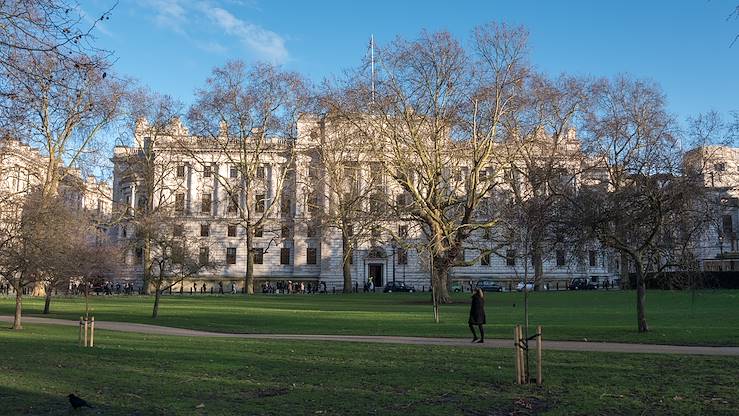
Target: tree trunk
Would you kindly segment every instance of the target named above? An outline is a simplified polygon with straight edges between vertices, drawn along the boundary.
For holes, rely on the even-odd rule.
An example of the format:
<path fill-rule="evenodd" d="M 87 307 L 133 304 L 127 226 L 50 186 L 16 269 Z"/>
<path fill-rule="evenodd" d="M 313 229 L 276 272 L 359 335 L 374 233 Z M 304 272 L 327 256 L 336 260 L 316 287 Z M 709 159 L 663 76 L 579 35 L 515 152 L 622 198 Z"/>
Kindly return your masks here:
<path fill-rule="evenodd" d="M 252 232 L 253 232 L 251 227 L 246 227 L 247 242 L 246 246 L 247 254 L 247 260 L 245 280 L 245 292 L 248 296 L 254 294 L 253 269 L 253 261 L 254 257 L 253 248 L 253 237 Z"/>
<path fill-rule="evenodd" d="M 155 299 L 153 308 L 152 317 L 154 319 L 158 317 L 159 303 L 160 305 L 161 289 L 160 291 L 158 287 L 155 292 Z"/>
<path fill-rule="evenodd" d="M 631 285 L 629 277 L 629 259 L 628 254 L 624 251 L 620 251 L 619 272 L 620 281 L 620 285 L 622 289 L 629 289 Z"/>
<path fill-rule="evenodd" d="M 643 268 L 640 262 L 636 260 L 635 264 L 636 268 L 636 273 L 637 313 L 638 332 L 648 332 L 649 328 L 646 319 L 645 303 L 646 299 L 646 283 Z"/>
<path fill-rule="evenodd" d="M 350 262 L 352 255 L 351 250 L 352 250 L 349 238 L 346 233 L 342 228 L 342 258 L 343 280 L 343 293 L 352 293 L 352 281 L 351 266 Z"/>
<path fill-rule="evenodd" d="M 447 304 L 452 303 L 451 300 L 448 289 L 448 277 L 449 267 L 444 264 L 443 258 L 438 257 L 434 257 L 434 265 L 432 273 L 432 282 L 434 294 L 438 304 Z"/>
<path fill-rule="evenodd" d="M 19 330 L 23 329 L 21 324 L 22 310 L 22 288 L 18 285 L 14 288 L 16 291 L 15 302 L 16 300 L 15 309 L 14 321 L 12 329 Z"/>
<path fill-rule="evenodd" d="M 45 302 L 44 308 L 43 310 L 43 314 L 49 314 L 50 312 L 50 306 L 52 295 L 52 291 L 50 285 L 46 287 Z"/>
<path fill-rule="evenodd" d="M 144 296 L 149 294 L 149 285 L 152 280 L 151 275 L 151 269 L 150 265 L 152 264 L 151 260 L 152 254 L 151 239 L 147 231 L 144 237 L 144 241 L 143 256 L 144 260 L 143 291 Z"/>
<path fill-rule="evenodd" d="M 542 251 L 539 242 L 533 242 L 531 249 L 531 258 L 534 269 L 534 277 L 533 281 L 534 285 L 534 290 L 540 290 L 541 284 L 543 277 L 543 260 Z"/>

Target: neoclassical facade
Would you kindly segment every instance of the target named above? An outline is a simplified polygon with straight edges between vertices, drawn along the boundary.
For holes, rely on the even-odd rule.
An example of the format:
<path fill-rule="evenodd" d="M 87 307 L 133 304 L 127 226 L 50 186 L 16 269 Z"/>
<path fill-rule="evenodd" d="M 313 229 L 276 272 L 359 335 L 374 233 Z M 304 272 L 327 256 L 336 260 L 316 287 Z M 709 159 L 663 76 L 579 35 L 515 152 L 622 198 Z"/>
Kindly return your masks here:
<path fill-rule="evenodd" d="M 3 212 L 17 212 L 20 207 L 25 196 L 35 188 L 41 185 L 48 165 L 48 159 L 39 150 L 12 138 L 0 138 L 0 202 L 3 206 Z M 72 208 L 86 211 L 93 214 L 103 223 L 109 221 L 112 210 L 112 190 L 108 182 L 99 180 L 93 176 L 82 177 L 81 172 L 77 169 L 64 168 L 59 187 L 59 193 Z"/>
<path fill-rule="evenodd" d="M 143 276 L 143 252 L 136 248 L 135 216 L 148 204 L 167 206 L 180 223 L 172 232 L 187 237 L 199 254 L 218 264 L 215 269 L 205 270 L 183 282 L 185 290 L 205 283 L 209 288 L 221 281 L 230 289 L 232 283 L 241 291 L 247 266 L 247 238 L 242 209 L 248 207 L 252 218 L 266 217 L 253 231 L 255 289 L 259 290 L 259 283 L 281 281 L 325 283 L 328 290 L 343 288 L 342 241 L 340 230 L 316 212 L 331 210 L 333 203 L 321 180 L 327 173 L 320 156 L 322 140 L 329 134 L 319 118 L 305 115 L 299 122 L 297 139 L 293 141 L 278 139 L 264 140 L 268 146 L 257 154 L 245 154 L 242 149 L 216 145 L 212 139 L 194 137 L 179 120 L 174 120 L 166 134 L 153 134 L 144 121 L 137 127 L 133 146 L 116 146 L 112 160 L 114 164 L 113 198 L 123 221 L 112 230 L 114 237 L 129 247 L 125 279 L 140 282 Z M 411 224 L 385 215 L 367 232 L 367 237 L 355 242 L 350 265 L 353 283 L 360 288 L 371 278 L 376 287 L 391 281 L 402 281 L 419 289 L 429 287 L 429 255 L 414 243 L 422 240 L 421 232 Z M 463 255 L 472 265 L 454 268 L 450 278 L 462 281 L 492 279 L 506 285 L 521 282 L 525 273 L 531 280 L 532 266 L 524 264 L 524 258 L 503 249 L 503 255 L 480 256 L 481 251 L 492 245 L 490 233 L 481 231 L 471 237 Z M 605 251 L 596 247 L 577 256 L 564 250 L 553 251 L 544 258 L 544 281 L 563 287 L 573 276 L 604 280 L 616 277 L 610 258 Z M 403 190 L 388 177 L 383 175 L 369 158 L 363 158 L 353 179 L 361 187 L 371 182 L 379 188 L 388 201 L 396 201 Z M 146 158 L 152 158 L 160 178 L 151 198 L 145 193 L 146 184 L 139 167 Z M 253 158 L 253 175 L 245 179 L 243 167 L 236 167 L 245 158 Z M 244 187 L 248 179 L 251 192 L 246 195 L 233 191 Z M 403 236 L 404 244 L 397 243 L 398 236 Z"/>

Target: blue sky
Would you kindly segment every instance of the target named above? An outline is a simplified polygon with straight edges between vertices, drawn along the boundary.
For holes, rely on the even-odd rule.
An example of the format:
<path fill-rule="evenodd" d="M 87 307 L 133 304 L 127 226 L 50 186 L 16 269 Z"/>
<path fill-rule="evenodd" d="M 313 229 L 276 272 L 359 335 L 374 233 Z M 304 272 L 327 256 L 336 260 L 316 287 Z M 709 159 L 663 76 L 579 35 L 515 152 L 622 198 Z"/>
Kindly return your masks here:
<path fill-rule="evenodd" d="M 334 1 L 222 0 L 120 0 L 110 19 L 96 31 L 98 45 L 116 52 L 116 72 L 138 79 L 142 84 L 190 103 L 195 89 L 201 87 L 213 67 L 235 57 L 249 61 L 264 60 L 281 63 L 288 69 L 299 71 L 317 82 L 358 64 L 366 51 L 371 33 L 381 45 L 397 36 L 414 37 L 421 29 L 450 31 L 465 40 L 474 26 L 493 20 L 525 25 L 530 32 L 531 61 L 536 68 L 550 74 L 567 73 L 583 75 L 608 76 L 623 72 L 657 81 L 666 93 L 670 110 L 681 118 L 712 109 L 724 113 L 739 110 L 739 42 L 730 48 L 731 41 L 739 31 L 739 19 L 726 19 L 738 2 L 733 0 L 619 1 L 585 1 L 417 0 Z M 112 0 L 81 0 L 81 7 L 90 16 L 96 16 L 111 5 Z"/>

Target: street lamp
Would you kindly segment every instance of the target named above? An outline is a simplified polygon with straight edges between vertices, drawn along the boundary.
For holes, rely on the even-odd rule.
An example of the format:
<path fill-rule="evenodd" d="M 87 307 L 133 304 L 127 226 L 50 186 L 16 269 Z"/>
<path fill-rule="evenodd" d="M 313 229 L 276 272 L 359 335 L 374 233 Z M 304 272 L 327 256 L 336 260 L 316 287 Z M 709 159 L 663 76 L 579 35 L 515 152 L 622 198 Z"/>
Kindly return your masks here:
<path fill-rule="evenodd" d="M 395 283 L 396 279 L 396 275 L 397 259 L 396 261 L 397 248 L 395 239 L 394 238 L 391 242 L 391 246 L 393 251 L 392 260 L 393 265 L 392 274 L 392 278 L 393 284 Z"/>
<path fill-rule="evenodd" d="M 721 232 L 718 236 L 720 251 L 720 266 L 719 271 L 723 271 L 723 261 L 724 263 L 723 254 L 723 245 L 724 237 L 722 233 Z"/>

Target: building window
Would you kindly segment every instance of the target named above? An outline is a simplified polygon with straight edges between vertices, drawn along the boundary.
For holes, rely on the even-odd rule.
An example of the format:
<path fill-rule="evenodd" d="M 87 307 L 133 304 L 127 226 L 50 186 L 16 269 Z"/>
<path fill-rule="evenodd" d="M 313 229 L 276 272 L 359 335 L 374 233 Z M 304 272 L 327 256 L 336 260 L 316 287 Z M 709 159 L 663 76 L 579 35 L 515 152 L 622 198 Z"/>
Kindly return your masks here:
<path fill-rule="evenodd" d="M 284 197 L 281 201 L 281 214 L 284 216 L 289 216 L 291 211 L 291 200 Z"/>
<path fill-rule="evenodd" d="M 178 212 L 182 212 L 184 211 L 185 203 L 185 194 L 183 193 L 179 193 L 174 197 L 176 197 L 175 204 L 175 211 Z"/>
<path fill-rule="evenodd" d="M 280 264 L 283 265 L 290 265 L 290 248 L 284 247 L 282 247 L 280 253 Z"/>
<path fill-rule="evenodd" d="M 139 260 L 143 258 L 143 248 L 141 247 L 136 247 L 135 251 L 135 255 L 138 260 L 139 258 Z"/>
<path fill-rule="evenodd" d="M 230 178 L 238 178 L 238 170 L 237 166 L 230 166 L 229 173 Z"/>
<path fill-rule="evenodd" d="M 318 169 L 316 166 L 312 165 L 311 164 L 308 168 L 308 177 L 311 179 L 317 179 L 318 177 Z"/>
<path fill-rule="evenodd" d="M 200 227 L 200 236 L 203 237 L 208 237 L 210 234 L 210 228 L 209 224 L 201 224 Z"/>
<path fill-rule="evenodd" d="M 290 227 L 287 225 L 282 225 L 281 230 L 281 237 L 284 239 L 289 239 L 290 237 Z"/>
<path fill-rule="evenodd" d="M 254 264 L 263 264 L 264 253 L 264 249 L 262 248 L 253 248 L 254 258 L 253 260 Z"/>
<path fill-rule="evenodd" d="M 319 214 L 320 207 L 319 204 L 318 195 L 312 192 L 307 197 L 307 206 L 308 212 L 311 217 L 314 217 Z"/>
<path fill-rule="evenodd" d="M 184 226 L 181 224 L 175 224 L 173 227 L 173 236 L 178 237 L 182 237 L 184 233 Z"/>
<path fill-rule="evenodd" d="M 722 172 L 726 170 L 726 164 L 724 163 L 715 163 L 714 166 L 714 170 L 718 172 Z"/>
<path fill-rule="evenodd" d="M 178 165 L 176 169 L 176 176 L 181 178 L 185 176 L 185 166 L 183 165 Z"/>
<path fill-rule="evenodd" d="M 308 247 L 307 249 L 306 256 L 306 263 L 312 265 L 318 264 L 317 263 L 317 248 L 312 247 Z"/>
<path fill-rule="evenodd" d="M 182 264 L 184 260 L 184 245 L 181 243 L 176 243 L 172 245 L 171 250 L 171 258 L 172 262 L 178 264 Z"/>
<path fill-rule="evenodd" d="M 373 213 L 378 213 L 382 212 L 383 206 L 382 195 L 378 193 L 377 193 L 370 195 L 370 212 Z"/>
<path fill-rule="evenodd" d="M 516 250 L 507 250 L 506 253 L 506 265 L 511 267 L 516 265 Z"/>
<path fill-rule="evenodd" d="M 398 228 L 398 234 L 400 238 L 404 238 L 404 239 L 408 237 L 408 226 L 406 225 L 400 225 Z"/>
<path fill-rule="evenodd" d="M 237 196 L 233 195 L 230 195 L 229 199 L 228 210 L 229 213 L 236 213 L 238 210 L 238 200 Z"/>
<path fill-rule="evenodd" d="M 257 179 L 264 179 L 265 177 L 265 167 L 263 166 L 258 166 L 256 170 L 256 175 Z"/>
<path fill-rule="evenodd" d="M 203 168 L 203 177 L 211 177 L 212 175 L 212 166 L 210 165 L 204 165 Z"/>
<path fill-rule="evenodd" d="M 408 254 L 406 249 L 401 247 L 399 248 L 398 248 L 396 253 L 397 259 L 397 264 L 400 265 L 407 265 L 408 263 Z"/>
<path fill-rule="evenodd" d="M 199 263 L 201 266 L 206 265 L 209 263 L 209 248 L 207 247 L 200 247 L 199 252 Z"/>
<path fill-rule="evenodd" d="M 212 200 L 211 194 L 207 193 L 203 193 L 205 194 L 202 194 L 201 205 L 201 213 L 209 213 L 211 212 Z"/>
<path fill-rule="evenodd" d="M 561 267 L 565 265 L 565 254 L 564 250 L 556 250 L 556 263 L 557 267 Z"/>
<path fill-rule="evenodd" d="M 589 252 L 589 263 L 590 267 L 596 267 L 597 263 L 597 259 L 596 252 L 597 251 L 591 250 Z"/>
<path fill-rule="evenodd" d="M 255 211 L 258 213 L 264 213 L 265 209 L 265 195 L 263 194 L 258 194 L 256 197 L 255 207 Z"/>
<path fill-rule="evenodd" d="M 481 266 L 490 266 L 490 253 L 486 253 L 481 255 L 480 262 Z"/>
<path fill-rule="evenodd" d="M 261 226 L 259 226 L 254 228 L 254 236 L 257 237 L 263 237 L 263 227 Z"/>
<path fill-rule="evenodd" d="M 354 226 L 351 224 L 350 224 L 346 226 L 346 232 L 347 236 L 352 237 L 354 234 Z"/>
<path fill-rule="evenodd" d="M 227 228 L 227 236 L 230 237 L 236 237 L 237 235 L 237 226 L 235 225 L 228 225 Z"/>
<path fill-rule="evenodd" d="M 307 224 L 306 237 L 311 238 L 313 238 L 317 236 L 316 226 L 312 224 L 309 224 L 308 226 Z"/>
<path fill-rule="evenodd" d="M 381 229 L 378 227 L 373 227 L 371 231 L 371 237 L 376 238 L 380 238 L 382 234 L 381 233 Z"/>
<path fill-rule="evenodd" d="M 733 225 L 732 216 L 730 215 L 723 215 L 722 220 L 723 230 L 724 234 L 731 233 L 733 232 Z"/>
<path fill-rule="evenodd" d="M 229 264 L 236 264 L 236 248 L 234 247 L 230 247 L 226 249 L 226 263 Z"/>

